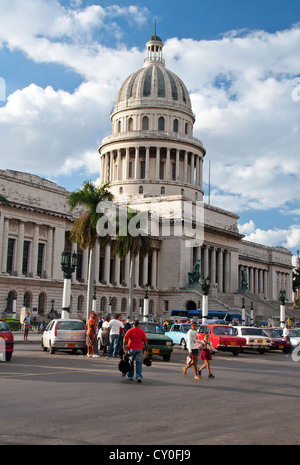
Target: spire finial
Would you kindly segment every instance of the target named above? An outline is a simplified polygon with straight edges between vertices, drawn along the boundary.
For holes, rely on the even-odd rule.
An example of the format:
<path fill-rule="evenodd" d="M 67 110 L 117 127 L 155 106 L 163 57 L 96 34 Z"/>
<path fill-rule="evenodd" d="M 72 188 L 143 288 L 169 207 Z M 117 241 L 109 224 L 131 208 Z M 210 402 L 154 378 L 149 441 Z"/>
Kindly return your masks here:
<path fill-rule="evenodd" d="M 156 35 L 156 17 L 155 19 L 154 32 L 155 37 Z"/>

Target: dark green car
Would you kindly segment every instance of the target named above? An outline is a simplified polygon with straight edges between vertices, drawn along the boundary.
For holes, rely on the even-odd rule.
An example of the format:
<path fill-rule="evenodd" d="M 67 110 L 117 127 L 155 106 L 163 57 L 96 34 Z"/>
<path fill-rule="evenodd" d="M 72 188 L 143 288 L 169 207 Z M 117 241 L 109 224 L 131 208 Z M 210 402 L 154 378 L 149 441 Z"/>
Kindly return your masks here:
<path fill-rule="evenodd" d="M 153 322 L 140 322 L 140 328 L 145 331 L 148 342 L 148 348 L 150 356 L 154 355 L 158 355 L 162 356 L 164 361 L 169 361 L 173 350 L 173 342 L 171 338 L 164 335 L 164 331 L 162 327 L 158 324 Z"/>

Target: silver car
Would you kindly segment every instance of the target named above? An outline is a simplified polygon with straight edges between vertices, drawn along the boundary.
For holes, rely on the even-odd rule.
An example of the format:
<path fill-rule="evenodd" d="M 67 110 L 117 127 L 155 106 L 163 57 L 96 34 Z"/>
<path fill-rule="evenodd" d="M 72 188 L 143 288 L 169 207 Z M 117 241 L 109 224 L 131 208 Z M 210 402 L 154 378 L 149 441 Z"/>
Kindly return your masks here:
<path fill-rule="evenodd" d="M 58 319 L 50 321 L 43 334 L 41 344 L 43 351 L 49 350 L 52 355 L 58 350 L 71 350 L 75 352 L 80 349 L 85 356 L 87 354 L 86 337 L 86 327 L 82 320 L 74 319 Z"/>

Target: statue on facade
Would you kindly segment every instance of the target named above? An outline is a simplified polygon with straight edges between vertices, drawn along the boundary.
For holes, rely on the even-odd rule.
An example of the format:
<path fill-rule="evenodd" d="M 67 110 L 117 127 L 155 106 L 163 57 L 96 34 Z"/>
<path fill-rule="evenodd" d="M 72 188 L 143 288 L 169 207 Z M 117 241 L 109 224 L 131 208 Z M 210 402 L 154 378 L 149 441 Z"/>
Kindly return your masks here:
<path fill-rule="evenodd" d="M 200 260 L 198 259 L 195 263 L 191 272 L 188 272 L 188 276 L 189 284 L 198 284 L 201 276 L 200 267 Z"/>
<path fill-rule="evenodd" d="M 242 292 L 244 289 L 244 291 L 248 290 L 248 282 L 247 271 L 245 267 L 243 267 L 242 270 L 242 275 L 241 288 Z"/>

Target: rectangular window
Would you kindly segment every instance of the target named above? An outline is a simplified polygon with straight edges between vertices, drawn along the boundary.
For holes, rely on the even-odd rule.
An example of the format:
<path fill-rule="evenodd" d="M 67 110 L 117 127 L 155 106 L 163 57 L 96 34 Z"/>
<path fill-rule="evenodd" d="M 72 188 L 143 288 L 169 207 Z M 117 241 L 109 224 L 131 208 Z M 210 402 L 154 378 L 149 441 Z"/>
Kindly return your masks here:
<path fill-rule="evenodd" d="M 176 163 L 172 163 L 172 180 L 175 181 L 176 179 Z"/>
<path fill-rule="evenodd" d="M 145 161 L 141 161 L 141 178 L 139 179 L 145 179 Z"/>
<path fill-rule="evenodd" d="M 129 162 L 129 171 L 128 175 L 131 180 L 133 177 L 133 171 L 132 173 L 133 169 L 132 171 L 133 163 L 131 162 Z"/>
<path fill-rule="evenodd" d="M 29 262 L 29 255 L 30 245 L 30 241 L 24 241 L 23 252 L 23 257 L 22 270 L 22 274 L 26 276 L 29 270 L 28 268 Z"/>
<path fill-rule="evenodd" d="M 40 243 L 38 245 L 38 252 L 37 269 L 37 275 L 41 277 L 43 269 L 43 265 L 44 251 L 44 244 Z"/>
<path fill-rule="evenodd" d="M 163 180 L 164 178 L 164 162 L 160 162 L 160 168 L 159 175 L 159 179 Z"/>
<path fill-rule="evenodd" d="M 12 273 L 13 263 L 14 252 L 15 244 L 15 239 L 9 238 L 8 241 L 7 260 L 7 266 L 6 270 L 8 274 L 10 274 Z"/>
<path fill-rule="evenodd" d="M 77 255 L 77 259 L 76 274 L 76 278 L 79 282 L 81 280 L 82 276 L 82 254 L 78 253 Z"/>

